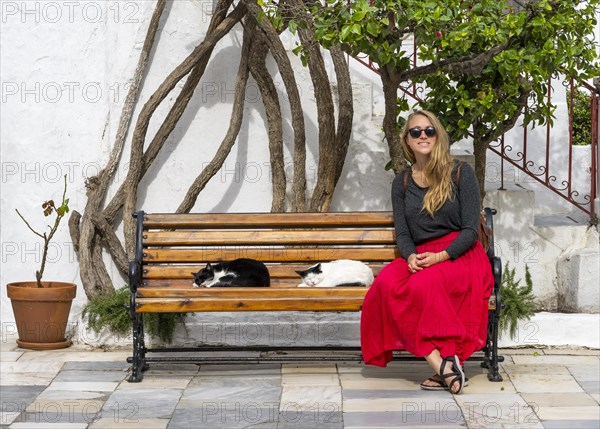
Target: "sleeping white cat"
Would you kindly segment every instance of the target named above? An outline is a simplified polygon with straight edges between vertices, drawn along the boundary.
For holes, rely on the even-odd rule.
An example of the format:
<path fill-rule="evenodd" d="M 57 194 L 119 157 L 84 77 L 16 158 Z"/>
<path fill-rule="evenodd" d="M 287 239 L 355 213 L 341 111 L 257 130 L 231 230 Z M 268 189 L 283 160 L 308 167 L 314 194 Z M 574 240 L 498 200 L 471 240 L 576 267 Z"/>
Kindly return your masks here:
<path fill-rule="evenodd" d="M 360 261 L 350 260 L 338 260 L 330 262 L 319 263 L 312 266 L 305 270 L 296 272 L 302 277 L 303 281 L 298 287 L 324 287 L 347 286 L 370 286 L 374 280 L 374 276 L 370 267 Z"/>

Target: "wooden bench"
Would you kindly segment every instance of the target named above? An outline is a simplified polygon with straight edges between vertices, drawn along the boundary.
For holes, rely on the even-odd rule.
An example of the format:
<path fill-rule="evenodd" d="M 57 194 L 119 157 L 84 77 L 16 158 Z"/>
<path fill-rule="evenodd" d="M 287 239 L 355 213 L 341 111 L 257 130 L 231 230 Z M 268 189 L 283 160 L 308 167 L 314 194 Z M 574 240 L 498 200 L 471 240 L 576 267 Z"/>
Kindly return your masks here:
<path fill-rule="evenodd" d="M 315 263 L 343 259 L 359 260 L 369 264 L 376 276 L 387 263 L 398 257 L 392 216 L 391 212 L 195 214 L 151 214 L 137 211 L 136 255 L 129 268 L 129 276 L 131 293 L 130 310 L 133 326 L 133 356 L 127 360 L 132 364 L 131 382 L 140 382 L 149 362 L 172 361 L 177 359 L 163 356 L 146 356 L 150 352 L 170 350 L 145 348 L 142 313 L 165 312 L 312 311 L 320 312 L 360 311 L 367 287 L 297 288 L 301 280 L 295 270 L 304 269 Z M 191 272 L 196 271 L 207 263 L 232 260 L 240 257 L 251 258 L 266 262 L 271 276 L 271 286 L 267 288 L 193 288 Z M 502 359 L 497 350 L 500 298 L 501 262 L 494 254 L 493 240 L 488 253 L 495 277 L 495 287 L 490 300 L 487 345 L 483 348 L 482 366 L 488 368 L 488 378 L 492 381 L 501 381 L 497 366 Z M 494 210 L 486 208 L 487 222 L 491 227 Z M 328 358 L 311 348 L 315 361 Z M 191 350 L 187 350 L 185 362 L 202 361 L 192 357 Z M 289 355 L 281 354 L 268 359 L 294 360 Z M 361 359 L 360 348 L 354 347 L 354 358 Z M 212 349 L 199 347 L 198 351 Z"/>

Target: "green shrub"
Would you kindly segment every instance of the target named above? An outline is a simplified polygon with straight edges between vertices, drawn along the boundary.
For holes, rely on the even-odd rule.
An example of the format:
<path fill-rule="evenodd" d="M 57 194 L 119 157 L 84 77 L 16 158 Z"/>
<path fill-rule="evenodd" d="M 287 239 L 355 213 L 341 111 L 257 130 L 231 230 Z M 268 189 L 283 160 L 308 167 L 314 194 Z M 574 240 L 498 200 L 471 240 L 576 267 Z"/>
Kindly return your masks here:
<path fill-rule="evenodd" d="M 573 135 L 572 139 L 573 145 L 591 145 L 591 133 L 592 127 L 590 110 L 591 96 L 588 92 L 577 89 L 574 89 L 573 94 Z M 570 91 L 567 91 L 567 103 L 570 108 L 571 102 Z"/>
<path fill-rule="evenodd" d="M 83 311 L 83 316 L 88 315 L 88 326 L 97 333 L 105 328 L 114 334 L 125 335 L 132 332 L 132 324 L 129 311 L 127 307 L 130 302 L 130 291 L 128 285 L 118 289 L 116 289 L 108 293 L 98 295 L 89 301 Z M 143 313 L 144 329 L 150 336 L 157 338 L 168 343 L 172 342 L 173 334 L 178 321 L 182 322 L 185 314 L 181 313 Z"/>
<path fill-rule="evenodd" d="M 535 297 L 533 293 L 533 288 L 531 276 L 527 264 L 525 267 L 525 286 L 520 285 L 521 279 L 515 280 L 515 268 L 509 269 L 508 261 L 504 267 L 500 290 L 501 296 L 501 300 L 503 307 L 500 314 L 499 326 L 500 332 L 508 331 L 511 339 L 516 337 L 518 322 L 523 319 L 529 320 L 534 313 L 535 307 Z"/>

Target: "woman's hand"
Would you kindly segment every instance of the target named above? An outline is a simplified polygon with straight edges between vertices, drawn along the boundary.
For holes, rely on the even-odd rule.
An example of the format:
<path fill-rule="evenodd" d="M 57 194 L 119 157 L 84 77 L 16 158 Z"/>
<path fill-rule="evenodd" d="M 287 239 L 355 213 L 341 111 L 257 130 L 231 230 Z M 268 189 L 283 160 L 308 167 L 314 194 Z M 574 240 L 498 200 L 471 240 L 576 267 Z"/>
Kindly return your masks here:
<path fill-rule="evenodd" d="M 411 273 L 415 273 L 423 269 L 444 261 L 450 259 L 448 254 L 445 250 L 437 253 L 431 252 L 427 252 L 419 254 L 411 254 L 407 260 L 408 264 L 408 268 Z"/>
<path fill-rule="evenodd" d="M 408 268 L 409 272 L 413 274 L 423 269 L 423 267 L 420 267 L 418 263 L 418 257 L 419 255 L 413 253 L 409 256 L 407 261 L 408 263 Z"/>

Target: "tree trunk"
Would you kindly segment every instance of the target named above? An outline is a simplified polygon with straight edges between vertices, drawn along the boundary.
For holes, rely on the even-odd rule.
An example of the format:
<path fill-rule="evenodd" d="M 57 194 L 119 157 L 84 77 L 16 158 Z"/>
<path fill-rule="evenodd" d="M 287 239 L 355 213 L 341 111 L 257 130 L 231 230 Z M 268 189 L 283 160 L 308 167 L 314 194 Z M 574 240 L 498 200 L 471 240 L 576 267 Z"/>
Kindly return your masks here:
<path fill-rule="evenodd" d="M 481 205 L 481 209 L 483 206 L 483 202 L 485 195 L 485 181 L 486 159 L 487 150 L 489 142 L 482 140 L 482 135 L 480 127 L 476 124 L 474 124 L 473 142 L 475 163 L 475 174 L 478 182 Z"/>
<path fill-rule="evenodd" d="M 260 28 L 265 34 L 271 52 L 276 62 L 286 90 L 290 105 L 292 127 L 294 131 L 294 152 L 293 156 L 294 174 L 292 186 L 292 211 L 297 212 L 305 211 L 306 205 L 306 143 L 304 114 L 296 81 L 292 67 L 286 51 L 279 37 L 278 33 L 269 20 L 263 17 L 257 3 L 250 0 L 244 0 L 245 3 L 250 13 L 256 20 Z"/>
<path fill-rule="evenodd" d="M 283 120 L 276 87 L 270 74 L 266 66 L 266 58 L 269 51 L 268 44 L 264 32 L 258 32 L 253 42 L 251 57 L 250 70 L 259 88 L 265 109 L 269 143 L 272 190 L 273 197 L 271 207 L 271 212 L 285 212 L 286 185 L 286 178 L 283 149 Z"/>
<path fill-rule="evenodd" d="M 380 74 L 383 86 L 384 99 L 385 103 L 385 112 L 383 122 L 383 129 L 388 145 L 391 162 L 392 170 L 397 174 L 406 167 L 406 163 L 401 146 L 397 120 L 397 95 L 398 87 L 401 81 L 397 73 L 393 70 L 391 66 L 386 66 L 381 69 Z"/>
<path fill-rule="evenodd" d="M 354 112 L 353 107 L 353 97 L 352 84 L 350 76 L 349 66 L 340 47 L 335 45 L 330 50 L 336 74 L 338 94 L 338 117 L 335 149 L 336 151 L 336 157 L 335 174 L 333 184 L 334 190 L 340 177 L 344 166 L 350 140 L 352 131 L 353 117 Z"/>

